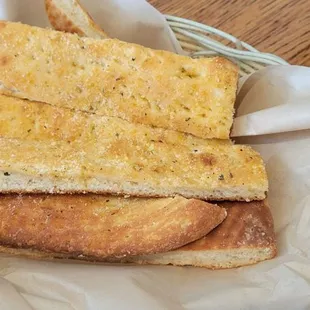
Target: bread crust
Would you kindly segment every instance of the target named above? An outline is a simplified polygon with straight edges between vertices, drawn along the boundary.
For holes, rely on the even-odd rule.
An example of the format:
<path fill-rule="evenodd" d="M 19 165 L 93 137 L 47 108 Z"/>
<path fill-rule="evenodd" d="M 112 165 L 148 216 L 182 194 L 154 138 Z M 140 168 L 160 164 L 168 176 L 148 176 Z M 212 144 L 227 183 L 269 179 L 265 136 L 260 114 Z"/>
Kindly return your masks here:
<path fill-rule="evenodd" d="M 87 256 L 100 259 L 107 257 L 125 257 L 129 255 L 133 255 L 164 252 L 181 246 L 197 239 L 208 233 L 225 219 L 226 215 L 225 209 L 194 199 L 188 200 L 182 197 L 178 197 L 162 199 L 143 199 L 93 195 L 0 195 L 0 204 L 1 221 L 0 230 L 0 246 L 29 249 L 70 255 L 74 257 Z"/>
<path fill-rule="evenodd" d="M 179 266 L 190 265 L 214 269 L 221 269 L 232 268 L 254 264 L 258 262 L 274 258 L 277 254 L 277 245 L 275 236 L 273 218 L 267 200 L 262 201 L 242 202 L 220 202 L 219 205 L 227 210 L 227 217 L 223 223 L 204 237 L 180 248 L 166 253 L 136 257 L 130 257 L 126 258 L 121 262 L 130 262 L 138 264 L 179 265 Z"/>
<path fill-rule="evenodd" d="M 147 264 L 162 265 L 191 266 L 202 267 L 210 269 L 227 269 L 250 265 L 266 260 L 274 258 L 277 254 L 277 247 L 272 216 L 267 201 L 260 202 L 251 202 L 247 203 L 233 202 L 229 202 L 219 203 L 220 206 L 226 208 L 227 216 L 223 222 L 208 234 L 199 240 L 169 252 L 151 255 L 135 256 L 128 256 L 124 258 L 117 258 L 113 257 L 103 258 L 71 254 L 67 253 L 45 252 L 32 248 L 18 248 L 10 246 L 0 246 L 0 252 L 7 254 L 20 256 L 40 260 L 55 260 L 85 261 L 97 263 L 132 264 Z"/>
<path fill-rule="evenodd" d="M 51 24 L 55 30 L 62 31 L 70 33 L 75 33 L 81 36 L 92 37 L 97 39 L 101 39 L 108 38 L 108 35 L 96 24 L 92 18 L 82 6 L 78 0 L 45 0 L 45 6 L 47 15 L 49 20 Z"/>

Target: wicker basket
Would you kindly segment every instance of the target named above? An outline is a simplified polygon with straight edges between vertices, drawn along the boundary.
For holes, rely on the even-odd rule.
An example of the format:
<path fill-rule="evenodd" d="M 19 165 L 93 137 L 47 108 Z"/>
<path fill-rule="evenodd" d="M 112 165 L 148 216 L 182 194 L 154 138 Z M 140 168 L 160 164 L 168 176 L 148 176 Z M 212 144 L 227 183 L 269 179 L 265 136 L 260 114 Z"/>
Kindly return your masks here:
<path fill-rule="evenodd" d="M 205 57 L 217 55 L 222 55 L 229 59 L 238 65 L 240 69 L 240 75 L 241 77 L 255 72 L 269 65 L 289 65 L 284 59 L 272 54 L 259 52 L 259 51 L 250 45 L 237 39 L 233 36 L 215 28 L 193 21 L 169 15 L 164 15 L 184 50 L 188 52 L 191 57 Z"/>

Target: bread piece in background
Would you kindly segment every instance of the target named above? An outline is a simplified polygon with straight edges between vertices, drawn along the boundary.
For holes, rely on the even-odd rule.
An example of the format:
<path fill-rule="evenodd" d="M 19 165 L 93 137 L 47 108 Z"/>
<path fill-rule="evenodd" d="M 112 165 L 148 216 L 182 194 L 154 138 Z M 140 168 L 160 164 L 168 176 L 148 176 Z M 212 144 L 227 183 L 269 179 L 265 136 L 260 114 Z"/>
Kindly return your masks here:
<path fill-rule="evenodd" d="M 224 220 L 226 216 L 226 209 L 197 200 L 188 200 L 182 197 L 155 199 L 122 198 L 110 196 L 88 195 L 31 195 L 27 196 L 15 195 L 0 195 L 0 244 L 3 246 L 34 249 L 42 251 L 63 253 L 77 257 L 85 255 L 100 259 L 110 256 L 120 256 L 155 253 L 171 250 L 198 239 L 207 234 Z"/>
<path fill-rule="evenodd" d="M 211 138 L 228 139 L 233 118 L 238 76 L 237 68 L 229 60 L 219 57 L 194 59 L 164 51 L 153 50 L 142 46 L 113 39 L 98 40 L 52 30 L 39 28 L 12 22 L 2 22 L 0 28 L 0 39 L 2 43 L 0 50 L 0 73 L 1 93 L 16 97 L 48 103 L 52 105 L 108 116 L 115 116 L 133 122 L 189 133 L 202 138 Z"/>
<path fill-rule="evenodd" d="M 77 253 L 67 254 L 52 252 L 46 252 L 29 248 L 18 248 L 10 246 L 0 246 L 0 252 L 10 254 L 36 259 L 52 260 L 53 259 L 72 259 L 84 261 L 121 263 L 144 264 L 192 266 L 214 269 L 234 268 L 254 264 L 266 260 L 274 258 L 277 253 L 277 247 L 276 243 L 272 216 L 266 201 L 259 202 L 239 203 L 241 202 L 220 203 L 227 211 L 227 218 L 218 226 L 207 235 L 199 240 L 175 250 L 168 252 L 159 254 L 138 256 L 132 256 L 121 259 L 109 258 L 102 259 L 78 255 Z M 67 208 L 64 212 L 70 212 Z"/>
<path fill-rule="evenodd" d="M 91 37 L 97 39 L 103 39 L 108 38 L 108 35 L 96 24 L 92 18 L 88 13 L 82 6 L 78 0 L 45 0 L 45 6 L 47 15 L 50 22 L 54 29 L 61 31 L 72 33 L 75 33 L 81 36 Z"/>
<path fill-rule="evenodd" d="M 123 262 L 133 262 L 139 264 L 173 265 L 186 266 L 186 265 L 217 269 L 231 268 L 249 265 L 262 261 L 274 258 L 277 253 L 277 248 L 274 230 L 273 219 L 267 201 L 253 202 L 248 203 L 242 202 L 225 202 L 218 204 L 227 209 L 227 216 L 226 220 L 209 234 L 201 239 L 176 250 L 165 253 L 135 257 L 124 258 Z"/>

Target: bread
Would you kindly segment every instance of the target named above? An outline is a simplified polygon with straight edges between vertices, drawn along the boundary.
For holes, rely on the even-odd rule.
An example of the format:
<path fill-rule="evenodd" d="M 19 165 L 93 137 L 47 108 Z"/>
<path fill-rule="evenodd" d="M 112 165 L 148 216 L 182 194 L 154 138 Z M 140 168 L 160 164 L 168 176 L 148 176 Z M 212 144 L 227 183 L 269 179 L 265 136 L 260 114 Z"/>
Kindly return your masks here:
<path fill-rule="evenodd" d="M 75 33 L 81 36 L 91 37 L 97 39 L 108 38 L 107 34 L 95 23 L 91 17 L 81 5 L 78 0 L 45 0 L 45 6 L 47 15 L 50 22 L 53 27 L 57 30 L 71 33 Z"/>
<path fill-rule="evenodd" d="M 52 105 L 90 112 L 100 115 L 115 116 L 133 122 L 189 133 L 202 138 L 211 138 L 228 139 L 233 119 L 238 73 L 236 66 L 226 59 L 219 57 L 194 59 L 164 51 L 153 50 L 134 44 L 112 39 L 99 40 L 21 24 L 3 21 L 0 25 L 0 39 L 2 43 L 0 50 L 0 90 L 2 94 L 48 103 Z"/>
<path fill-rule="evenodd" d="M 52 260 L 55 259 L 74 259 L 80 261 L 85 261 L 119 263 L 148 264 L 190 266 L 203 267 L 213 269 L 233 268 L 253 264 L 265 260 L 274 258 L 277 253 L 277 247 L 276 243 L 272 216 L 266 201 L 258 202 L 241 203 L 239 202 L 223 203 L 219 204 L 227 209 L 227 218 L 211 232 L 201 239 L 175 250 L 165 253 L 140 256 L 132 256 L 120 259 L 110 257 L 101 259 L 102 258 L 79 255 L 75 253 L 68 254 L 43 251 L 32 248 L 18 248 L 10 246 L 0 246 L 0 252 L 15 255 L 36 259 Z M 64 212 L 70 212 L 67 208 Z"/>
<path fill-rule="evenodd" d="M 100 116 L 83 112 L 78 112 L 63 108 L 50 106 L 51 105 L 5 96 L 0 94 L 0 137 L 13 138 L 28 140 L 43 141 L 61 140 L 73 142 L 79 139 L 79 143 L 101 143 L 101 140 L 108 141 L 118 140 L 125 137 L 130 138 L 131 143 L 139 147 L 151 148 L 155 144 L 161 143 L 175 149 L 178 153 L 179 146 L 182 146 L 192 153 L 201 153 L 211 145 L 215 146 L 220 145 L 231 145 L 232 141 L 218 139 L 206 140 L 171 130 L 159 128 L 152 128 L 146 125 L 130 123 L 121 119 L 114 117 L 108 117 Z"/>
<path fill-rule="evenodd" d="M 268 183 L 264 165 L 260 156 L 249 147 L 233 145 L 228 141 L 219 142 L 211 140 L 204 140 L 172 131 L 134 124 L 112 117 L 99 117 L 91 114 L 74 112 L 40 103 L 31 102 L 9 97 L 0 96 L 0 172 L 0 191 L 5 192 L 78 192 L 89 191 L 99 193 L 109 192 L 143 196 L 171 196 L 178 194 L 191 198 L 243 200 L 256 199 L 263 199 L 268 188 Z"/>
<path fill-rule="evenodd" d="M 87 141 L 78 139 L 74 141 L 26 141 L 22 139 L 16 139 L 0 138 L 0 192 L 18 192 L 77 193 L 82 192 L 105 193 L 113 193 L 149 197 L 160 197 L 173 196 L 178 194 L 188 198 L 199 198 L 207 200 L 256 200 L 264 199 L 268 188 L 268 182 L 263 162 L 260 156 L 248 146 L 232 145 L 218 145 L 202 146 L 203 152 L 193 152 L 188 148 L 180 145 L 173 149 L 169 144 L 151 140 L 146 144 L 124 134 L 117 137 L 104 136 Z"/>
<path fill-rule="evenodd" d="M 132 198 L 126 199 L 112 196 L 84 195 L 32 195 L 28 196 L 8 195 L 0 195 L 0 245 L 5 246 L 36 249 L 42 251 L 63 253 L 75 256 L 87 255 L 95 258 L 114 257 L 161 252 L 176 248 L 195 240 L 208 233 L 225 219 L 226 213 L 225 209 L 197 200 L 190 200 L 180 197 L 160 199 L 142 199 Z"/>
<path fill-rule="evenodd" d="M 226 208 L 227 212 L 227 217 L 224 222 L 210 233 L 201 239 L 176 250 L 165 253 L 150 255 L 132 257 L 128 257 L 122 260 L 122 262 L 130 262 L 140 264 L 172 265 L 187 266 L 185 265 L 216 269 L 233 268 L 257 263 L 266 260 L 274 258 L 277 253 L 277 249 L 272 216 L 270 210 L 266 201 L 244 203 L 246 202 L 230 202 L 220 203 L 221 206 Z"/>

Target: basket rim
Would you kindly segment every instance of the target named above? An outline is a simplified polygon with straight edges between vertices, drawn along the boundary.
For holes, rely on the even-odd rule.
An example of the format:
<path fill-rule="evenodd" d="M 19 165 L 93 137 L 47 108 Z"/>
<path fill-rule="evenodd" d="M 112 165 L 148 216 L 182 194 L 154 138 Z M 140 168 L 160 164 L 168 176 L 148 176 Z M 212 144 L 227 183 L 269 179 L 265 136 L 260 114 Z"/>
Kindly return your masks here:
<path fill-rule="evenodd" d="M 276 55 L 269 53 L 261 52 L 249 44 L 240 40 L 232 35 L 216 28 L 188 19 L 165 14 L 164 16 L 170 27 L 183 49 L 190 50 L 189 56 L 194 57 L 209 57 L 217 55 L 225 57 L 237 64 L 239 66 L 241 75 L 247 75 L 270 65 L 290 65 L 287 61 Z M 226 39 L 235 45 L 235 47 L 227 46 L 213 38 L 215 36 L 217 37 Z M 214 36 L 212 38 L 210 38 L 210 35 Z"/>

